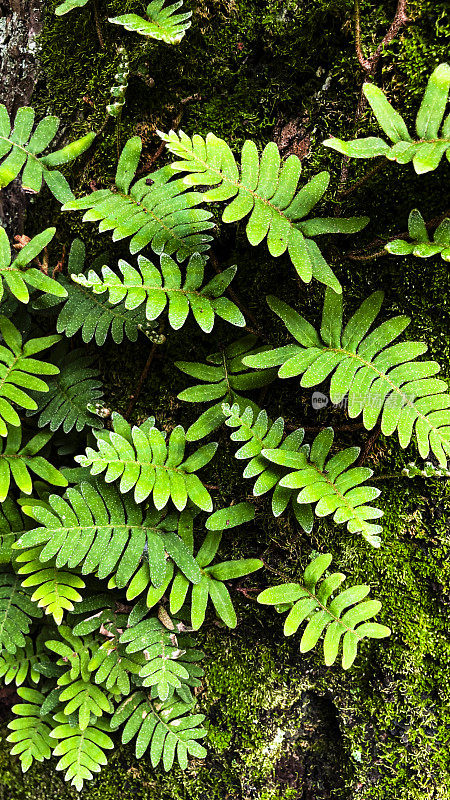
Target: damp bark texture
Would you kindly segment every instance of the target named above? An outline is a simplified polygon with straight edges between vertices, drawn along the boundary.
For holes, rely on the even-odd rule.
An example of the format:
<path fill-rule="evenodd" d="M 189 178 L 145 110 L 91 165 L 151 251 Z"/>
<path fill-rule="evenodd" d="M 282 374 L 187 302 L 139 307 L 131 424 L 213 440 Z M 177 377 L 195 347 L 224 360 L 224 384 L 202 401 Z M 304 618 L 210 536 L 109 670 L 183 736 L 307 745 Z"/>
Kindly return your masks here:
<path fill-rule="evenodd" d="M 0 0 L 0 102 L 4 104 L 13 118 L 19 106 L 29 105 L 38 77 L 37 38 L 41 31 L 44 5 L 44 0 Z M 23 233 L 23 228 L 27 202 L 27 196 L 21 191 L 20 179 L 16 179 L 7 189 L 3 190 L 0 202 L 0 222 L 6 228 L 9 235 Z"/>

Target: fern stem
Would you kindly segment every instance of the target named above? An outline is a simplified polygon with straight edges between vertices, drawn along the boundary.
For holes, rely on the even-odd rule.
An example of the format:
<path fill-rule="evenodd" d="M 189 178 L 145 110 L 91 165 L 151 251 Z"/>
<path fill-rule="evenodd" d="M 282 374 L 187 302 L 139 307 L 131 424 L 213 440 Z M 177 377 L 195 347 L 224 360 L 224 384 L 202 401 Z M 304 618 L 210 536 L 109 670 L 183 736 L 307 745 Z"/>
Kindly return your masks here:
<path fill-rule="evenodd" d="M 104 49 L 104 41 L 101 29 L 98 13 L 97 5 L 96 0 L 93 0 L 93 9 L 94 19 L 98 40 L 101 48 Z"/>
<path fill-rule="evenodd" d="M 129 416 L 134 408 L 139 397 L 145 380 L 146 380 L 149 370 L 156 352 L 157 346 L 156 344 L 153 344 L 146 362 L 141 374 L 137 385 L 134 394 L 130 395 L 130 400 L 127 409 L 125 413 L 125 417 Z"/>

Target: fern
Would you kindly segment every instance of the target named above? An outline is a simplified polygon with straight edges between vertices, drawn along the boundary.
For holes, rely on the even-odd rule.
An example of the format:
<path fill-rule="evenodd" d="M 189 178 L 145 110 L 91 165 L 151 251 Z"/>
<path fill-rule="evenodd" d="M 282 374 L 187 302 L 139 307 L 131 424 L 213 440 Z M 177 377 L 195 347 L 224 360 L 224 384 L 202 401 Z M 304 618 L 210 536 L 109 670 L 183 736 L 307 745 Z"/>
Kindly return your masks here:
<path fill-rule="evenodd" d="M 73 611 L 74 607 L 73 603 L 81 601 L 82 597 L 78 590 L 85 587 L 85 583 L 81 577 L 69 571 L 60 569 L 53 560 L 43 557 L 43 548 L 36 547 L 17 554 L 15 561 L 18 566 L 18 575 L 28 575 L 22 582 L 22 587 L 34 589 L 31 599 L 44 609 L 46 615 L 52 615 L 57 625 L 61 625 L 65 610 Z"/>
<path fill-rule="evenodd" d="M 109 22 L 124 26 L 125 30 L 137 33 L 150 38 L 162 41 L 168 44 L 179 44 L 191 25 L 190 19 L 193 12 L 176 13 L 183 5 L 183 0 L 164 6 L 164 0 L 154 0 L 146 7 L 147 20 L 135 14 L 127 14 L 117 17 L 109 18 Z"/>
<path fill-rule="evenodd" d="M 208 364 L 180 361 L 175 362 L 176 367 L 186 374 L 205 383 L 185 389 L 178 394 L 178 399 L 189 402 L 205 402 L 215 400 L 220 400 L 205 411 L 186 431 L 186 441 L 194 441 L 203 438 L 216 429 L 224 422 L 225 417 L 222 407 L 224 399 L 231 404 L 237 404 L 243 412 L 248 405 L 258 412 L 258 407 L 248 399 L 241 396 L 238 392 L 262 387 L 271 382 L 277 374 L 273 368 L 257 372 L 248 371 L 243 363 L 244 356 L 265 351 L 267 347 L 256 347 L 257 338 L 251 334 L 236 341 L 221 351 L 207 356 Z"/>
<path fill-rule="evenodd" d="M 244 473 L 245 477 L 260 476 L 254 486 L 254 494 L 260 494 L 275 486 L 281 490 L 274 497 L 275 511 L 283 511 L 289 502 L 291 490 L 298 490 L 297 501 L 299 505 L 316 503 L 314 514 L 320 517 L 332 514 L 335 522 L 339 524 L 346 523 L 350 533 L 360 533 L 372 546 L 379 547 L 382 527 L 369 521 L 382 516 L 382 511 L 366 504 L 379 496 L 380 492 L 377 488 L 360 485 L 374 473 L 371 469 L 362 467 L 349 468 L 356 460 L 360 452 L 359 447 L 349 447 L 328 459 L 334 436 L 333 428 L 326 428 L 316 436 L 311 447 L 305 445 L 301 448 L 304 432 L 299 430 L 288 436 L 280 446 L 266 447 L 260 445 L 272 444 L 281 439 L 281 422 L 275 423 L 262 444 L 257 431 L 264 431 L 267 424 L 266 416 L 259 414 L 252 431 L 252 416 L 249 408 L 240 419 L 238 409 L 225 409 L 232 427 L 240 426 L 234 435 L 234 439 L 249 442 L 239 450 L 237 457 L 247 458 L 255 454 Z M 311 530 L 311 509 L 297 511 L 299 520 L 306 530 Z M 276 467 L 267 470 L 267 461 Z M 280 467 L 292 471 L 280 473 Z"/>
<path fill-rule="evenodd" d="M 79 8 L 83 7 L 87 4 L 88 0 L 64 0 L 64 2 L 58 5 L 55 9 L 55 14 L 59 16 L 64 15 L 69 12 L 75 8 Z"/>
<path fill-rule="evenodd" d="M 263 410 L 256 414 L 249 406 L 241 413 L 239 405 L 235 404 L 231 407 L 224 404 L 223 409 L 226 426 L 237 429 L 230 436 L 232 442 L 245 442 L 235 453 L 235 458 L 250 460 L 243 473 L 243 478 L 256 478 L 253 490 L 254 496 L 259 497 L 273 490 L 271 504 L 273 515 L 278 518 L 291 503 L 298 522 L 306 532 L 311 532 L 313 523 L 313 511 L 310 503 L 297 503 L 294 490 L 280 485 L 280 481 L 287 473 L 287 469 L 269 461 L 261 455 L 264 448 L 278 448 L 295 453 L 301 451 L 306 454 L 310 451 L 307 445 L 302 446 L 304 431 L 300 429 L 291 433 L 283 441 L 284 421 L 280 416 L 274 423 L 268 417 L 267 412 Z"/>
<path fill-rule="evenodd" d="M 325 631 L 323 646 L 326 666 L 330 666 L 335 662 L 341 641 L 343 650 L 342 665 L 344 669 L 348 669 L 356 659 L 358 645 L 363 638 L 382 638 L 390 635 L 391 631 L 388 627 L 375 622 L 366 622 L 378 613 L 382 604 L 376 600 L 365 600 L 371 588 L 365 585 L 354 586 L 336 594 L 346 577 L 343 573 L 333 573 L 318 583 L 331 563 L 332 557 L 329 553 L 316 557 L 304 571 L 302 583 L 290 583 L 268 588 L 258 595 L 258 603 L 281 606 L 281 610 L 290 609 L 284 625 L 284 632 L 286 636 L 294 634 L 306 619 L 307 623 L 300 642 L 300 651 L 304 653 L 314 648 L 323 632 Z"/>
<path fill-rule="evenodd" d="M 297 192 L 297 186 L 301 170 L 301 163 L 297 156 L 291 154 L 282 167 L 277 145 L 272 141 L 266 146 L 260 159 L 254 141 L 245 141 L 242 151 L 240 172 L 233 154 L 226 142 L 209 133 L 205 140 L 196 134 L 191 140 L 186 134 L 172 131 L 167 135 L 159 133 L 171 153 L 183 160 L 172 163 L 173 171 L 187 173 L 183 180 L 184 186 L 204 185 L 217 187 L 202 194 L 204 203 L 232 200 L 222 215 L 223 222 L 236 222 L 250 215 L 246 228 L 247 237 L 252 246 L 261 243 L 266 237 L 270 254 L 276 258 L 287 251 L 300 278 L 308 284 L 313 277 L 340 292 L 341 286 L 312 237 L 328 233 L 352 233 L 361 230 L 368 222 L 368 217 L 305 219 L 325 194 L 329 181 L 329 173 L 322 171 Z"/>
<path fill-rule="evenodd" d="M 67 299 L 59 313 L 56 326 L 59 333 L 63 333 L 69 338 L 80 332 L 85 343 L 89 343 L 94 339 L 97 345 L 103 345 L 109 334 L 116 344 L 121 344 L 126 336 L 130 341 L 136 342 L 140 331 L 151 338 L 155 338 L 151 331 L 153 326 L 147 322 L 143 309 L 126 309 L 124 303 L 119 303 L 114 306 L 108 301 L 107 297 L 95 296 L 79 282 L 75 282 L 62 275 L 60 281 L 67 293 Z M 77 273 L 79 278 L 84 268 L 85 256 L 85 246 L 81 240 L 75 239 L 71 246 L 68 262 L 69 273 Z M 46 296 L 33 304 L 36 309 L 48 308 L 55 303 Z"/>
<path fill-rule="evenodd" d="M 165 515 L 154 510 L 144 511 L 142 506 L 138 506 L 131 497 L 123 497 L 118 490 L 99 481 L 96 485 L 84 482 L 79 489 L 69 488 L 63 498 L 51 494 L 47 504 L 29 504 L 26 512 L 41 525 L 23 533 L 14 544 L 14 550 L 44 546 L 39 556 L 43 562 L 55 557 L 57 569 L 67 566 L 70 571 L 82 564 L 82 575 L 95 572 L 102 580 L 115 571 L 115 583 L 121 588 L 125 587 L 143 561 L 148 569 L 148 582 L 158 587 L 162 584 L 166 568 L 168 555 L 188 579 L 198 583 L 201 576 L 198 566 L 183 542 L 181 534 L 190 517 L 189 512 Z M 20 553 L 16 560 L 23 559 Z"/>
<path fill-rule="evenodd" d="M 112 102 L 106 106 L 106 110 L 109 115 L 115 118 L 120 117 L 125 103 L 125 97 L 128 86 L 129 70 L 129 62 L 128 55 L 124 47 L 118 47 L 119 61 L 116 73 L 114 77 L 118 84 L 111 87 L 110 92 L 112 96 Z"/>
<path fill-rule="evenodd" d="M 57 200 L 63 203 L 73 198 L 73 194 L 67 181 L 59 170 L 53 168 L 69 163 L 88 149 L 95 138 L 96 133 L 90 133 L 64 147 L 45 156 L 41 156 L 53 140 L 59 127 L 58 117 L 48 116 L 41 120 L 32 134 L 35 118 L 35 111 L 30 107 L 20 107 L 15 116 L 14 127 L 12 131 L 10 118 L 5 105 L 0 104 L 0 188 L 7 187 L 22 171 L 22 188 L 33 193 L 40 192 L 43 180 Z"/>
<path fill-rule="evenodd" d="M 393 255 L 413 255 L 420 258 L 427 258 L 439 254 L 444 261 L 450 262 L 450 217 L 446 217 L 440 224 L 434 233 L 433 241 L 430 241 L 425 222 L 419 210 L 413 209 L 409 215 L 408 224 L 408 231 L 411 242 L 400 239 L 396 239 L 386 243 L 385 250 Z"/>
<path fill-rule="evenodd" d="M 56 766 L 56 770 L 65 770 L 65 780 L 70 781 L 77 791 L 81 791 L 84 781 L 93 779 L 93 773 L 98 773 L 107 762 L 104 750 L 112 749 L 114 745 L 109 735 L 110 729 L 109 723 L 100 719 L 94 722 L 83 730 L 75 724 L 70 724 L 63 713 L 57 713 L 54 718 L 59 724 L 51 730 L 50 737 L 59 740 L 53 751 L 54 756 L 61 757 Z"/>
<path fill-rule="evenodd" d="M 91 428 L 98 429 L 103 427 L 103 422 L 92 410 L 103 396 L 103 391 L 99 371 L 91 366 L 93 358 L 85 353 L 80 349 L 69 351 L 65 347 L 60 349 L 55 361 L 60 370 L 59 374 L 49 380 L 48 385 L 49 391 L 45 396 L 39 395 L 35 397 L 37 405 L 36 410 L 28 412 L 29 416 L 39 414 L 38 423 L 39 427 L 49 426 L 52 432 L 62 428 L 65 434 L 75 429 L 79 432 L 87 426 Z"/>
<path fill-rule="evenodd" d="M 0 447 L 0 502 L 6 500 L 12 479 L 20 490 L 27 495 L 31 494 L 33 487 L 30 471 L 54 486 L 67 486 L 67 481 L 63 474 L 46 459 L 38 453 L 48 442 L 52 436 L 51 432 L 42 432 L 36 435 L 21 448 L 22 429 L 11 427 L 7 437 Z"/>
<path fill-rule="evenodd" d="M 203 652 L 193 647 L 193 638 L 185 634 L 180 634 L 178 628 L 183 629 L 183 624 L 179 625 L 166 614 L 165 625 L 156 617 L 140 618 L 148 611 L 145 606 L 139 615 L 134 615 L 135 621 L 120 635 L 120 643 L 125 646 L 126 654 L 142 653 L 145 662 L 138 673 L 142 681 L 142 686 L 154 689 L 154 696 L 163 701 L 171 699 L 175 691 L 182 694 L 186 687 L 197 687 L 201 685 L 198 679 L 204 672 L 197 664 L 204 656 Z M 188 690 L 188 697 L 192 696 Z"/>
<path fill-rule="evenodd" d="M 97 190 L 86 196 L 66 203 L 62 210 L 70 211 L 88 209 L 83 218 L 85 222 L 100 221 L 99 231 L 113 230 L 113 242 L 130 237 L 130 253 L 135 254 L 150 244 L 154 252 L 175 255 L 181 261 L 197 252 L 208 250 L 211 237 L 205 233 L 214 226 L 210 213 L 197 207 L 204 197 L 199 192 L 186 192 L 186 187 L 181 179 L 171 180 L 174 173 L 170 167 L 165 167 L 136 181 L 130 188 L 138 166 L 142 145 L 140 137 L 134 137 L 126 143 L 119 160 L 115 178 L 116 192 L 109 189 Z"/>
<path fill-rule="evenodd" d="M 125 261 L 118 261 L 123 280 L 107 266 L 103 267 L 103 278 L 91 271 L 87 277 L 83 275 L 71 275 L 73 281 L 93 290 L 95 295 L 109 291 L 109 301 L 113 306 L 124 301 L 126 310 L 139 308 L 144 302 L 146 318 L 152 321 L 158 319 L 168 303 L 168 317 L 171 327 L 177 331 L 183 326 L 191 309 L 198 325 L 206 333 L 210 333 L 213 329 L 215 314 L 236 326 L 245 327 L 245 319 L 235 304 L 222 296 L 236 273 L 237 267 L 231 267 L 215 277 L 202 287 L 205 258 L 195 253 L 189 260 L 184 281 L 179 266 L 168 256 L 162 253 L 160 270 L 147 259 L 139 256 L 137 270 Z"/>
<path fill-rule="evenodd" d="M 38 376 L 43 375 L 55 375 L 59 372 L 58 367 L 50 363 L 35 359 L 33 356 L 47 349 L 61 339 L 56 335 L 30 339 L 24 343 L 20 333 L 10 320 L 0 314 L 0 331 L 4 344 L 0 346 L 0 436 L 8 436 L 8 426 L 20 427 L 21 422 L 13 403 L 19 407 L 31 410 L 37 409 L 37 403 L 26 390 L 30 391 L 48 392 L 48 384 Z"/>
<path fill-rule="evenodd" d="M 420 362 L 415 359 L 428 349 L 422 342 L 404 342 L 391 345 L 411 321 L 405 316 L 394 317 L 367 334 L 380 310 L 383 294 L 376 291 L 366 300 L 342 329 L 342 297 L 328 289 L 325 298 L 320 335 L 310 324 L 287 305 L 276 298 L 268 298 L 269 306 L 282 319 L 297 342 L 297 349 L 278 348 L 268 353 L 244 358 L 244 362 L 250 367 L 265 367 L 280 364 L 279 377 L 286 378 L 302 375 L 301 384 L 304 388 L 321 384 L 331 373 L 330 396 L 332 403 L 339 403 L 348 393 L 348 412 L 351 419 L 363 414 L 363 423 L 368 430 L 372 429 L 381 415 L 381 431 L 388 436 L 397 430 L 401 447 L 407 447 L 414 432 L 422 459 L 426 458 L 431 450 L 444 467 L 450 452 L 450 398 L 445 381 L 432 377 L 441 369 L 435 361 Z"/>
<path fill-rule="evenodd" d="M 8 727 L 12 732 L 6 737 L 8 742 L 15 743 L 11 750 L 11 755 L 19 755 L 23 772 L 27 771 L 35 760 L 41 762 L 50 757 L 53 744 L 50 735 L 53 722 L 49 715 L 42 716 L 40 712 L 45 696 L 38 690 L 22 686 L 18 691 L 19 697 L 27 702 L 15 704 L 12 708 L 13 713 L 18 716 L 8 723 Z"/>
<path fill-rule="evenodd" d="M 26 528 L 21 511 L 17 504 L 11 497 L 7 497 L 1 505 L 0 510 L 0 564 L 7 564 L 11 562 L 13 554 L 12 546 L 19 536 Z"/>
<path fill-rule="evenodd" d="M 35 668 L 39 661 L 40 657 L 40 653 L 35 652 L 33 641 L 30 637 L 26 636 L 24 646 L 17 649 L 14 654 L 4 650 L 0 653 L 0 675 L 6 686 L 14 681 L 16 686 L 20 686 L 28 679 L 37 684 L 41 678 L 40 674 Z"/>
<path fill-rule="evenodd" d="M 206 735 L 206 729 L 200 726 L 205 717 L 201 714 L 191 714 L 192 704 L 178 702 L 174 704 L 169 700 L 164 703 L 152 702 L 144 692 L 137 691 L 119 705 L 110 721 L 113 730 L 126 723 L 122 733 L 122 743 L 128 743 L 136 735 L 136 755 L 139 759 L 149 747 L 151 765 L 155 768 L 161 761 L 166 772 L 170 770 L 176 758 L 181 768 L 186 769 L 188 753 L 197 758 L 204 758 L 207 750 L 196 741 Z"/>
<path fill-rule="evenodd" d="M 182 511 L 186 506 L 188 498 L 201 509 L 208 511 L 212 510 L 212 501 L 209 493 L 195 473 L 208 463 L 213 457 L 217 448 L 217 443 L 206 444 L 185 460 L 184 456 L 186 437 L 183 428 L 179 425 L 173 430 L 166 445 L 165 435 L 154 426 L 154 420 L 149 419 L 139 427 L 131 427 L 119 414 L 113 413 L 112 418 L 113 431 L 95 431 L 94 435 L 97 441 L 98 450 L 88 447 L 85 455 L 76 456 L 75 460 L 83 467 L 90 468 L 91 474 L 96 475 L 105 472 L 105 482 L 111 482 L 120 478 L 120 492 L 125 493 L 134 488 L 134 496 L 137 503 L 141 502 L 152 494 L 153 502 L 157 510 L 163 509 L 171 498 L 178 511 Z"/>
<path fill-rule="evenodd" d="M 444 119 L 450 84 L 450 65 L 442 63 L 431 73 L 416 119 L 416 139 L 412 138 L 401 115 L 395 111 L 381 90 L 371 83 L 364 84 L 363 91 L 381 128 L 393 144 L 389 144 L 380 138 L 373 137 L 347 142 L 334 138 L 326 140 L 323 144 L 349 157 L 358 158 L 369 158 L 383 155 L 390 160 L 403 164 L 411 162 L 417 174 L 422 174 L 436 169 L 445 153 L 450 161 L 450 114 Z"/>
<path fill-rule="evenodd" d="M 42 617 L 42 610 L 33 603 L 28 592 L 20 585 L 20 579 L 10 573 L 0 573 L 0 649 L 5 649 L 12 654 L 16 653 L 17 648 L 24 648 L 26 644 L 26 636 L 29 632 L 33 619 Z"/>
<path fill-rule="evenodd" d="M 7 235 L 4 228 L 0 227 L 0 300 L 3 298 L 5 285 L 16 299 L 23 303 L 29 303 L 29 293 L 27 285 L 58 297 L 66 297 L 67 293 L 63 286 L 38 269 L 29 265 L 50 241 L 55 233 L 56 228 L 48 228 L 29 241 L 19 252 L 13 261 Z"/>

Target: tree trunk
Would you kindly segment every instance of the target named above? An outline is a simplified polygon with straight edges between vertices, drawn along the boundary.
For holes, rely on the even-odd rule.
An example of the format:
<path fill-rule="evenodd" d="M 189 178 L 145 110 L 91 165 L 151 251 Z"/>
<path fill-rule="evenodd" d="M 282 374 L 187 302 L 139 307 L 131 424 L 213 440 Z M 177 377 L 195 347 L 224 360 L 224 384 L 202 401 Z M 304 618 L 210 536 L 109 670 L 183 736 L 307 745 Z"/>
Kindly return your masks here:
<path fill-rule="evenodd" d="M 0 101 L 5 104 L 12 117 L 20 106 L 29 105 L 38 76 L 37 39 L 42 27 L 44 0 L 0 0 Z M 16 180 L 0 193 L 0 221 L 10 235 L 23 233 L 23 225 L 27 202 L 26 194 L 21 191 L 20 178 Z"/>

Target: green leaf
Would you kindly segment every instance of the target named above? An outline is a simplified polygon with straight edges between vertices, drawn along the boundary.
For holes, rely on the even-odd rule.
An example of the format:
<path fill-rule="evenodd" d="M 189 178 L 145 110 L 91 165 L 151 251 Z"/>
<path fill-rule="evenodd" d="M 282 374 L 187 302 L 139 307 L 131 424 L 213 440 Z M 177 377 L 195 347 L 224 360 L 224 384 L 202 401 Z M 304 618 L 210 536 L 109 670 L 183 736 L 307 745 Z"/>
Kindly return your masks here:
<path fill-rule="evenodd" d="M 253 520 L 255 515 L 255 509 L 249 502 L 242 502 L 227 508 L 218 510 L 207 519 L 205 525 L 206 529 L 211 530 L 222 530 L 234 527 Z"/>

